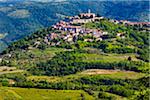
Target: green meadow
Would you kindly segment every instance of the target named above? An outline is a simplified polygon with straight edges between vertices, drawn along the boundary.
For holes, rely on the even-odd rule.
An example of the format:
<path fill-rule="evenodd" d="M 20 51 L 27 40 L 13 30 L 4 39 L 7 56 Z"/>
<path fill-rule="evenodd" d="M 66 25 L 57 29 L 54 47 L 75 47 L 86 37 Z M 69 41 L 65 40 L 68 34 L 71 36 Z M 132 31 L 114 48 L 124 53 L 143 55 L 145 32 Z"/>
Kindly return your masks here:
<path fill-rule="evenodd" d="M 42 89 L 26 88 L 18 88 L 4 87 L 0 87 L 0 100 L 83 100 L 83 97 L 86 100 L 94 100 L 94 98 L 93 97 L 89 95 L 85 92 L 81 90 L 56 90 Z"/>
<path fill-rule="evenodd" d="M 99 76 L 100 77 L 107 77 L 115 79 L 138 79 L 144 77 L 145 75 L 144 73 L 140 73 L 131 71 L 121 71 L 117 70 L 119 71 L 112 70 L 96 69 L 89 69 L 91 70 L 87 70 L 77 73 L 78 74 L 73 74 L 65 76 L 59 76 L 61 77 L 55 76 L 31 76 L 27 77 L 27 80 L 33 80 L 38 82 L 43 81 L 45 81 L 53 83 L 68 81 L 69 81 L 82 78 L 83 77 Z"/>

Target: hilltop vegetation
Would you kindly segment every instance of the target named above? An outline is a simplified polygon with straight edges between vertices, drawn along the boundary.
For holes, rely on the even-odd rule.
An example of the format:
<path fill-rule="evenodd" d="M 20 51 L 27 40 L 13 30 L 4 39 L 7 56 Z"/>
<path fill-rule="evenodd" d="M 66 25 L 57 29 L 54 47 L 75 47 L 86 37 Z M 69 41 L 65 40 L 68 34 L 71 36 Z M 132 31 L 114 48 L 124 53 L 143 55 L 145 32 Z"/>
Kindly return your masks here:
<path fill-rule="evenodd" d="M 92 10 L 92 12 L 97 13 L 103 16 L 116 19 L 128 20 L 135 21 L 149 21 L 148 16 L 149 8 L 148 1 L 120 1 L 122 2 L 116 1 L 84 1 L 76 0 L 64 2 L 58 2 L 60 3 L 54 2 L 45 2 L 47 3 L 39 2 L 22 2 L 25 0 L 18 2 L 14 2 L 16 1 L 12 0 L 12 2 L 3 3 L 2 1 L 0 4 L 0 33 L 4 34 L 7 33 L 9 34 L 4 38 L 0 40 L 2 44 L 3 43 L 1 47 L 3 47 L 0 51 L 4 50 L 9 43 L 20 39 L 32 32 L 33 32 L 44 27 L 48 27 L 53 24 L 57 22 L 65 16 L 70 16 L 75 15 L 82 12 L 87 12 L 88 8 Z"/>

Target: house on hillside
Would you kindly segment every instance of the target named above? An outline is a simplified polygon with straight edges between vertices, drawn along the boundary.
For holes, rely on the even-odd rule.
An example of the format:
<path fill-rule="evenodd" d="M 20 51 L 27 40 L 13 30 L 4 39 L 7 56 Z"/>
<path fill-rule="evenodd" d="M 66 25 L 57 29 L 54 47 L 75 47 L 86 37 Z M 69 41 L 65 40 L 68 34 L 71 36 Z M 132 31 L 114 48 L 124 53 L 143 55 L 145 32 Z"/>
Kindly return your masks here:
<path fill-rule="evenodd" d="M 40 41 L 36 41 L 36 43 L 35 41 L 33 47 L 37 47 L 36 48 L 42 43 Z M 30 49 L 32 48 L 27 48 Z"/>
<path fill-rule="evenodd" d="M 125 34 L 123 33 L 117 33 L 117 37 L 124 38 L 125 38 Z"/>
<path fill-rule="evenodd" d="M 11 85 L 14 85 L 15 83 L 15 81 L 11 79 L 10 78 L 8 82 L 10 86 Z"/>
<path fill-rule="evenodd" d="M 55 33 L 51 33 L 50 35 L 49 33 L 48 39 L 51 40 L 56 39 L 58 36 L 59 35 Z"/>
<path fill-rule="evenodd" d="M 93 19 L 72 19 L 74 20 L 70 23 L 74 24 L 78 23 L 82 24 L 80 23 L 86 23 L 91 22 L 96 20 Z"/>

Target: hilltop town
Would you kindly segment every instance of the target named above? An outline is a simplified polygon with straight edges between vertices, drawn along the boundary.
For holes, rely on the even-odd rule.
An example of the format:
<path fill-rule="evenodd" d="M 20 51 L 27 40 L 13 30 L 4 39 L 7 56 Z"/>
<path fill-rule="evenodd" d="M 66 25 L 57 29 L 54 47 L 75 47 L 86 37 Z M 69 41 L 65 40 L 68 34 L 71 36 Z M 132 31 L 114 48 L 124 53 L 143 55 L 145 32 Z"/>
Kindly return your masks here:
<path fill-rule="evenodd" d="M 49 46 L 58 46 L 62 47 L 62 44 L 66 43 L 73 44 L 77 43 L 78 40 L 82 40 L 84 42 L 95 42 L 93 43 L 99 42 L 105 40 L 111 40 L 113 41 L 119 38 L 124 40 L 127 36 L 128 27 L 138 31 L 145 32 L 149 32 L 150 28 L 150 22 L 133 22 L 125 20 L 118 20 L 106 18 L 102 16 L 98 15 L 94 14 L 96 13 L 91 13 L 90 9 L 85 13 L 81 13 L 78 15 L 70 17 L 71 16 L 65 17 L 65 19 L 58 22 L 50 27 L 50 30 L 52 30 L 42 37 L 36 37 L 39 39 L 36 39 L 33 43 L 33 45 L 27 45 L 28 50 L 29 49 L 33 49 L 35 47 L 40 47 L 38 46 L 43 45 L 43 43 Z M 106 27 L 116 27 L 113 29 L 109 29 Z M 11 54 L 8 54 L 4 56 L 12 57 L 11 56 Z M 3 55 L 0 60 L 1 62 L 3 57 Z M 109 24 L 111 25 L 106 25 L 104 24 Z M 91 24 L 93 25 L 90 25 Z"/>
<path fill-rule="evenodd" d="M 93 29 L 85 28 L 83 25 L 86 23 L 91 22 L 95 22 L 100 20 L 104 18 L 105 17 L 97 17 L 96 14 L 90 12 L 90 11 L 89 9 L 88 13 L 82 13 L 76 16 L 72 17 L 65 18 L 64 20 L 59 22 L 52 26 L 54 30 L 58 30 L 62 33 L 61 34 L 53 33 L 49 34 L 45 39 L 44 41 L 48 44 L 50 43 L 48 41 L 58 38 L 60 38 L 68 42 L 73 42 L 77 41 L 78 37 L 82 35 L 84 36 L 86 35 L 90 35 L 96 38 L 96 40 L 102 40 L 101 36 L 108 34 L 108 32 L 103 31 L 99 29 Z M 85 39 L 87 40 L 83 40 L 86 41 L 94 41 L 91 39 Z M 57 45 L 59 44 L 58 42 Z"/>
<path fill-rule="evenodd" d="M 46 44 L 54 46 L 55 45 L 59 45 L 62 43 L 59 41 L 56 43 L 50 42 L 51 40 L 58 39 L 58 38 L 63 40 L 67 42 L 76 42 L 79 37 L 82 36 L 88 36 L 86 35 L 93 37 L 91 40 L 91 38 L 87 38 L 83 40 L 86 41 L 90 42 L 97 41 L 101 41 L 106 38 L 103 38 L 109 34 L 109 32 L 107 30 L 105 31 L 99 28 L 100 29 L 96 29 L 86 28 L 84 25 L 87 23 L 94 23 L 98 22 L 102 20 L 104 20 L 107 18 L 98 15 L 98 17 L 95 13 L 91 13 L 91 12 L 89 9 L 87 13 L 80 13 L 79 15 L 71 17 L 67 17 L 59 22 L 58 22 L 54 25 L 52 25 L 53 30 L 57 30 L 60 32 L 56 33 L 54 32 L 47 35 L 44 39 L 44 41 Z M 126 26 L 133 26 L 141 28 L 145 30 L 149 30 L 150 23 L 148 22 L 132 22 L 124 20 L 120 20 L 108 19 L 109 22 L 116 24 L 118 24 Z M 125 34 L 123 31 L 122 33 L 118 32 L 117 34 L 116 32 L 116 37 L 118 37 L 125 38 Z M 39 44 L 37 41 L 35 44 Z"/>

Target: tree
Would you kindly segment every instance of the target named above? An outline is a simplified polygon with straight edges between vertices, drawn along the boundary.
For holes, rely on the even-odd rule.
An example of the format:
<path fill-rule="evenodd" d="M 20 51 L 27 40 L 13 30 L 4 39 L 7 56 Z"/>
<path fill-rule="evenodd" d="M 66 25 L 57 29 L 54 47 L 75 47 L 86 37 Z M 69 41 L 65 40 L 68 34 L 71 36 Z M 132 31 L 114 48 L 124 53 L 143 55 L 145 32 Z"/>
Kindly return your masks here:
<path fill-rule="evenodd" d="M 128 59 L 128 61 L 131 61 L 132 59 L 133 58 L 129 56 Z"/>
<path fill-rule="evenodd" d="M 84 100 L 85 100 L 85 97 L 83 93 L 81 93 L 81 99 Z"/>
<path fill-rule="evenodd" d="M 38 47 L 39 49 L 44 50 L 46 49 L 46 45 L 44 44 L 40 44 Z"/>

